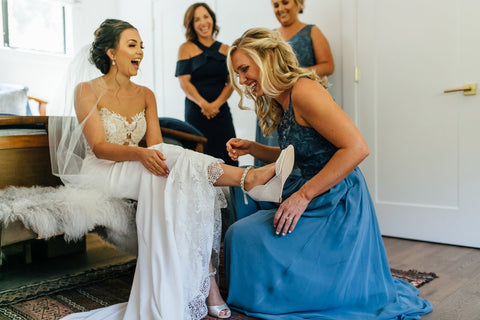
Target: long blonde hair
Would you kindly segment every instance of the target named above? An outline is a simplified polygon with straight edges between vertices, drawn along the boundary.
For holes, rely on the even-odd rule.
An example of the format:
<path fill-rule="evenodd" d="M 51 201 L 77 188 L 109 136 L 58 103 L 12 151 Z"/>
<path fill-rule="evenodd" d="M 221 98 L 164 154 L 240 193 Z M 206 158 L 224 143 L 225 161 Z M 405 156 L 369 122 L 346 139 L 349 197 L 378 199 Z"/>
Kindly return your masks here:
<path fill-rule="evenodd" d="M 329 87 L 325 78 L 321 78 L 313 71 L 299 67 L 298 61 L 293 50 L 290 45 L 281 38 L 279 32 L 265 28 L 252 28 L 243 33 L 241 37 L 234 41 L 228 52 L 227 63 L 229 71 L 231 83 L 240 96 L 239 109 L 249 109 L 243 106 L 243 101 L 244 95 L 252 99 L 255 104 L 255 112 L 259 120 L 259 124 L 262 131 L 265 136 L 270 135 L 277 127 L 283 116 L 283 110 L 275 98 L 287 90 L 290 90 L 300 77 L 307 77 L 320 83 L 326 88 Z M 254 62 L 259 67 L 260 73 L 260 84 L 265 94 L 263 97 L 256 97 L 248 86 L 243 86 L 243 91 L 235 78 L 235 73 L 231 59 L 232 54 L 238 49 L 242 49 Z"/>

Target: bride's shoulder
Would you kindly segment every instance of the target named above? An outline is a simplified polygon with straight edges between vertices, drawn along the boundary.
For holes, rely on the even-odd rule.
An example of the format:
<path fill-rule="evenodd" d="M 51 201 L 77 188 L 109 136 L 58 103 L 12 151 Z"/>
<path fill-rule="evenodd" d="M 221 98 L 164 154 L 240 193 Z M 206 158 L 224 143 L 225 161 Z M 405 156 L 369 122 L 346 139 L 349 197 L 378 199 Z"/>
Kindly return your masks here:
<path fill-rule="evenodd" d="M 145 95 L 145 96 L 154 95 L 153 91 L 147 87 L 145 86 L 140 86 L 142 90 Z"/>
<path fill-rule="evenodd" d="M 76 89 L 88 89 L 92 90 L 96 87 L 98 88 L 100 87 L 102 83 L 99 80 L 99 78 L 94 78 L 96 79 L 88 80 L 90 81 L 81 82 L 76 85 Z"/>
<path fill-rule="evenodd" d="M 153 102 L 155 102 L 155 96 L 152 90 L 147 87 L 143 86 L 141 86 L 144 97 L 145 102 L 147 106 L 151 104 Z"/>
<path fill-rule="evenodd" d="M 90 97 L 94 97 L 98 96 L 98 92 L 102 92 L 102 88 L 101 83 L 100 83 L 96 79 L 85 82 L 82 82 L 76 85 L 75 90 L 75 96 L 77 97 L 81 97 L 85 98 Z"/>

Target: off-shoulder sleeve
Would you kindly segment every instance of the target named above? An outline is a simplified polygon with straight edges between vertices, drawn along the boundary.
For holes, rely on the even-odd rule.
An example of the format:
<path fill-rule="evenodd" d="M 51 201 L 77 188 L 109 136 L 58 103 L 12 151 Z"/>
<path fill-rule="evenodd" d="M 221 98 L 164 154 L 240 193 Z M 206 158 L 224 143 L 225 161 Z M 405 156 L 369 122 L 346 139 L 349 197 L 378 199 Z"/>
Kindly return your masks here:
<path fill-rule="evenodd" d="M 176 66 L 175 77 L 177 77 L 181 75 L 190 74 L 192 73 L 192 60 L 190 59 L 186 59 L 182 60 L 178 60 Z"/>

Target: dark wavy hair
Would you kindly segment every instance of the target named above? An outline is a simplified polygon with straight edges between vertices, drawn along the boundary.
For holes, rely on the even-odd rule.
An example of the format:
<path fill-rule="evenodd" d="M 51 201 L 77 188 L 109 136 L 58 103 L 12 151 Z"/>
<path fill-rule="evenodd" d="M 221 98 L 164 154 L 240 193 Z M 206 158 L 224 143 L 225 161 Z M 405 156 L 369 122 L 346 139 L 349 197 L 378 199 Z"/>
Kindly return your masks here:
<path fill-rule="evenodd" d="M 108 49 L 116 49 L 119 42 L 121 33 L 127 29 L 137 29 L 129 23 L 125 21 L 114 19 L 107 19 L 94 31 L 94 40 L 91 47 L 89 60 L 104 74 L 108 73 L 110 69 L 111 63 L 110 59 L 106 53 Z"/>
<path fill-rule="evenodd" d="M 219 28 L 216 23 L 216 16 L 212 9 L 207 4 L 202 2 L 198 2 L 191 5 L 187 10 L 184 16 L 184 26 L 186 30 L 185 36 L 188 41 L 198 40 L 198 37 L 193 27 L 194 21 L 194 13 L 197 8 L 203 6 L 208 12 L 212 18 L 213 22 L 213 31 L 212 35 L 214 39 L 219 32 Z"/>

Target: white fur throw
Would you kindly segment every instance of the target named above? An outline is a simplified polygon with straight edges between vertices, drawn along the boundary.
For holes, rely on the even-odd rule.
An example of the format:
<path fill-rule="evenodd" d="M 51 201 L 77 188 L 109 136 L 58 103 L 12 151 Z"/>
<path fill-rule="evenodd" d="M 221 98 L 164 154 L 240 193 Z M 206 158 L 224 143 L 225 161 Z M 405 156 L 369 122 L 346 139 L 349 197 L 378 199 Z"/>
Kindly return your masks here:
<path fill-rule="evenodd" d="M 123 251 L 133 254 L 137 254 L 137 240 L 135 220 L 135 202 L 125 199 L 109 198 L 97 191 L 80 189 L 64 186 L 58 187 L 10 187 L 0 190 L 0 224 L 6 225 L 14 221 L 20 221 L 29 229 L 36 233 L 41 238 L 48 238 L 63 233 L 66 241 L 78 240 L 96 227 L 105 227 L 105 234 L 101 234 L 107 241 L 113 244 Z"/>

